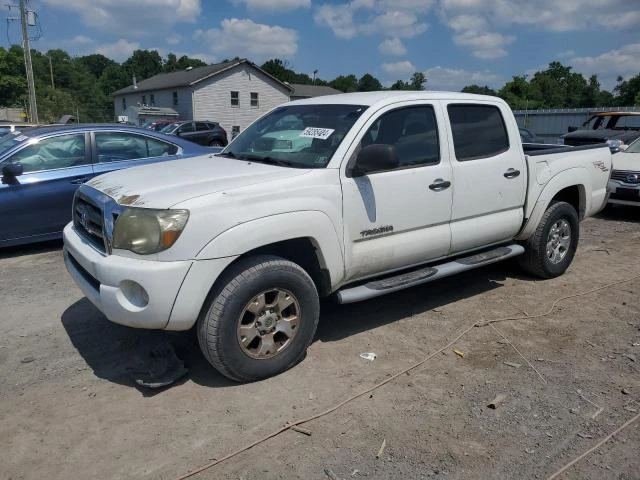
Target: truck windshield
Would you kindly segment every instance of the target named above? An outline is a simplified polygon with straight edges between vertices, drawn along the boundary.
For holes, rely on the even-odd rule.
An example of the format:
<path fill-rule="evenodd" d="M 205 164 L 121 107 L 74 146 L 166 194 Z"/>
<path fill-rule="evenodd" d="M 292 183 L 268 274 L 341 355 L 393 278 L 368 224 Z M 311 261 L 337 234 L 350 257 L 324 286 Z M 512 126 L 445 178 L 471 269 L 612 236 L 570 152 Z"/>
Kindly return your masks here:
<path fill-rule="evenodd" d="M 234 158 L 271 163 L 283 166 L 302 168 L 324 168 L 327 164 L 349 130 L 367 107 L 358 105 L 319 105 L 296 105 L 279 107 L 254 123 L 237 137 L 220 155 Z"/>

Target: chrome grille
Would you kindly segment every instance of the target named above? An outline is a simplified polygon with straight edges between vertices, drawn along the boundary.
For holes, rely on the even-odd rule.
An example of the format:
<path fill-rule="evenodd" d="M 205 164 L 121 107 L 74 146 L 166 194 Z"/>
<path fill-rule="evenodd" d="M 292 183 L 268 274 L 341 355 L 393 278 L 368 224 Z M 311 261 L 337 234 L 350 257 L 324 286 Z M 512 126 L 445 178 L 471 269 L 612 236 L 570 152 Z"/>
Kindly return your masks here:
<path fill-rule="evenodd" d="M 104 253 L 106 252 L 105 243 L 103 212 L 101 208 L 93 203 L 87 197 L 80 195 L 76 195 L 74 200 L 73 209 L 73 223 L 75 228 L 78 233 L 92 244 L 95 248 Z"/>
<path fill-rule="evenodd" d="M 611 175 L 611 179 L 619 181 L 628 184 L 635 185 L 640 184 L 640 171 L 613 170 Z"/>

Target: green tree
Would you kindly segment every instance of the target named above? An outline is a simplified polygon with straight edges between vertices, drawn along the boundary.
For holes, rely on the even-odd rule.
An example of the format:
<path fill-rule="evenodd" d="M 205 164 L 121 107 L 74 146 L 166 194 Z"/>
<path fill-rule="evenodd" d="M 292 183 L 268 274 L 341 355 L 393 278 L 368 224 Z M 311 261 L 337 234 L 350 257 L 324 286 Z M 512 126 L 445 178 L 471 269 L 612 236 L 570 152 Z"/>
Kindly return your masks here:
<path fill-rule="evenodd" d="M 357 90 L 362 92 L 375 91 L 382 90 L 382 85 L 379 80 L 368 73 L 365 73 L 358 81 Z"/>
<path fill-rule="evenodd" d="M 412 76 L 408 84 L 409 90 L 424 90 L 427 82 L 426 75 L 422 72 L 415 72 Z"/>
<path fill-rule="evenodd" d="M 620 77 L 618 78 L 618 82 L 615 88 L 614 87 L 615 102 L 617 106 L 631 106 L 635 104 L 637 96 L 640 92 L 640 73 L 627 80 L 625 80 Z"/>
<path fill-rule="evenodd" d="M 402 80 L 397 80 L 397 81 L 393 83 L 389 89 L 392 90 L 409 90 L 410 88 L 408 83 Z"/>
<path fill-rule="evenodd" d="M 348 75 L 341 75 L 337 77 L 333 80 L 329 82 L 329 86 L 333 88 L 341 91 L 346 93 L 358 91 L 358 80 L 356 76 L 352 74 Z"/>
<path fill-rule="evenodd" d="M 163 71 L 163 61 L 157 50 L 135 50 L 129 59 L 124 62 L 122 66 L 132 75 L 136 75 L 137 79 L 141 80 L 149 78 Z"/>
<path fill-rule="evenodd" d="M 497 92 L 486 85 L 484 86 L 480 86 L 475 84 L 471 84 L 473 85 L 465 86 L 460 92 L 467 93 L 496 96 Z"/>

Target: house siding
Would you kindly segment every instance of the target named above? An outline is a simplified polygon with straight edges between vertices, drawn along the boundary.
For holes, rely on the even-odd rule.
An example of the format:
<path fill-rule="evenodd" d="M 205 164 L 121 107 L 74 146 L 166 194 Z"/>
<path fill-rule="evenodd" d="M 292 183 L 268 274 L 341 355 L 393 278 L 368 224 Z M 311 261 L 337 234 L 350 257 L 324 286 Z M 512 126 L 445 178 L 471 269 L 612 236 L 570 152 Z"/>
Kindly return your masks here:
<path fill-rule="evenodd" d="M 231 140 L 233 126 L 239 126 L 241 131 L 259 117 L 275 107 L 289 101 L 289 91 L 282 85 L 247 64 L 241 65 L 202 81 L 194 85 L 194 120 L 209 120 L 218 122 L 228 133 L 229 140 Z M 231 91 L 239 91 L 239 106 L 231 106 Z M 251 92 L 258 92 L 259 107 L 252 107 L 250 103 Z"/>
<path fill-rule="evenodd" d="M 154 106 L 171 108 L 178 112 L 180 120 L 189 120 L 193 118 L 193 112 L 192 89 L 189 87 L 180 87 L 163 90 L 138 92 L 123 95 L 118 95 L 114 97 L 114 103 L 115 119 L 125 111 L 122 108 L 122 97 L 126 98 L 126 107 L 134 106 L 142 103 L 142 97 L 144 94 L 147 105 L 151 105 L 150 96 L 154 94 Z M 173 92 L 178 91 L 178 105 L 173 106 Z"/>

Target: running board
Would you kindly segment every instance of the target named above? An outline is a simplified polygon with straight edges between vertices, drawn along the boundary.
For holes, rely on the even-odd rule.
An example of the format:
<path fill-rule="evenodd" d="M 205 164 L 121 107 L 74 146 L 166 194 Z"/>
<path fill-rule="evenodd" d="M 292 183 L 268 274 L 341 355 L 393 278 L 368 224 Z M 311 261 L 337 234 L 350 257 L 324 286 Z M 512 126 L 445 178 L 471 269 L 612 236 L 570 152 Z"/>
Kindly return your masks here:
<path fill-rule="evenodd" d="M 340 290 L 335 295 L 339 303 L 345 304 L 365 300 L 429 282 L 516 256 L 524 253 L 524 248 L 517 244 L 512 244 L 500 247 L 437 265 L 430 266 L 388 277 L 371 281 L 365 284 Z"/>

